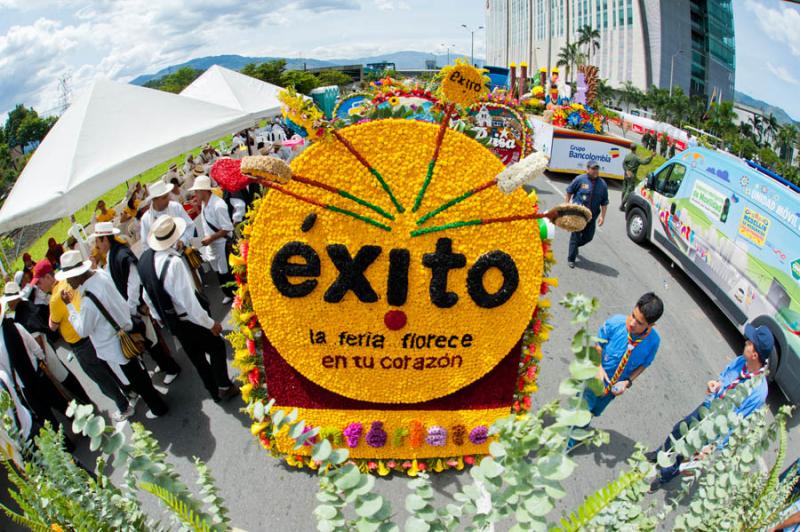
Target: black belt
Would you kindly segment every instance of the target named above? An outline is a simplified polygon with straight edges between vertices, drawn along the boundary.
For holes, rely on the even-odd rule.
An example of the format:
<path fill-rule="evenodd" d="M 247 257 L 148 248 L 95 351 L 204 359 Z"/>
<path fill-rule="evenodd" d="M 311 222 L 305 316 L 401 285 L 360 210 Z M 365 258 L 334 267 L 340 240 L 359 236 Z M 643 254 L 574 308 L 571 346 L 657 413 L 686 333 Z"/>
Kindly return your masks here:
<path fill-rule="evenodd" d="M 69 345 L 74 346 L 78 346 L 83 345 L 88 342 L 90 342 L 90 339 L 88 338 L 82 338 L 76 342 L 72 343 L 69 343 Z"/>

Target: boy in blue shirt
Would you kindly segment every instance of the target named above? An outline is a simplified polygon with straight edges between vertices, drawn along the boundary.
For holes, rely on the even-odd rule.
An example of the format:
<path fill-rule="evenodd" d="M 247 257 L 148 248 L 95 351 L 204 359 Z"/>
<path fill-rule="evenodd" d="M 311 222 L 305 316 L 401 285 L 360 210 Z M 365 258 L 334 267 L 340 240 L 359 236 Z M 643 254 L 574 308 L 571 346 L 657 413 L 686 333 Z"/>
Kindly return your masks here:
<path fill-rule="evenodd" d="M 652 364 L 660 343 L 660 336 L 653 326 L 663 313 L 663 302 L 656 294 L 649 292 L 640 297 L 631 313 L 627 317 L 621 314 L 612 316 L 605 321 L 598 331 L 598 335 L 604 342 L 594 346 L 601 356 L 601 366 L 598 377 L 602 382 L 604 388 L 600 395 L 595 394 L 592 390 L 586 387 L 581 398 L 587 402 L 589 410 L 594 417 L 600 416 L 607 406 L 617 397 L 624 394 L 632 385 L 633 381 L 637 378 Z M 575 440 L 570 440 L 568 444 L 570 450 L 575 444 Z"/>
<path fill-rule="evenodd" d="M 768 358 L 774 347 L 774 337 L 769 329 L 765 326 L 754 327 L 749 324 L 745 327 L 746 340 L 743 353 L 726 366 L 720 374 L 718 379 L 709 381 L 703 403 L 683 419 L 674 425 L 671 435 L 667 437 L 661 449 L 668 452 L 672 447 L 672 439 L 681 439 L 680 424 L 684 421 L 689 425 L 694 420 L 700 419 L 698 411 L 702 407 L 709 408 L 713 400 L 722 397 L 741 383 L 763 373 L 766 369 Z M 744 418 L 765 404 L 768 391 L 767 378 L 762 378 L 742 404 L 733 411 Z M 674 465 L 666 468 L 660 468 L 660 476 L 653 483 L 651 489 L 656 489 L 679 474 L 680 465 L 686 458 L 678 454 Z M 657 460 L 658 449 L 645 454 L 652 463 Z M 727 436 L 720 442 L 719 447 L 724 446 L 727 441 Z"/>

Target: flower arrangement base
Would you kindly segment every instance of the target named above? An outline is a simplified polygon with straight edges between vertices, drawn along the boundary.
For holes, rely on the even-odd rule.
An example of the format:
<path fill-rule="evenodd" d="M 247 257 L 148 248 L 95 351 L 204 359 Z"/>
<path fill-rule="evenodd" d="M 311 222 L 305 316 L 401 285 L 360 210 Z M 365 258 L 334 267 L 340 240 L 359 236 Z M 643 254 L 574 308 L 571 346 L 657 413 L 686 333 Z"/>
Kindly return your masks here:
<path fill-rule="evenodd" d="M 546 292 L 556 282 L 545 275 L 552 258 L 534 202 L 521 188 L 506 194 L 490 183 L 505 168 L 495 155 L 470 137 L 435 124 L 398 118 L 357 124 L 325 134 L 291 163 L 293 177 L 287 184 L 265 183 L 267 190 L 248 216 L 232 266 L 239 285 L 233 312 L 241 327 L 231 338 L 244 386 L 241 394 L 249 406 L 272 399 L 276 408 L 287 412 L 296 409 L 307 430 L 319 427 L 319 433 L 298 450 L 286 432 L 274 433 L 269 419 L 253 424 L 252 432 L 271 453 L 284 456 L 290 465 L 316 467 L 309 455 L 312 442 L 327 437 L 334 446 L 348 448 L 351 456 L 364 470 L 387 475 L 392 469 L 414 475 L 419 471 L 460 468 L 486 454 L 491 440 L 488 429 L 499 417 L 529 409 L 543 343 L 549 332 Z"/>

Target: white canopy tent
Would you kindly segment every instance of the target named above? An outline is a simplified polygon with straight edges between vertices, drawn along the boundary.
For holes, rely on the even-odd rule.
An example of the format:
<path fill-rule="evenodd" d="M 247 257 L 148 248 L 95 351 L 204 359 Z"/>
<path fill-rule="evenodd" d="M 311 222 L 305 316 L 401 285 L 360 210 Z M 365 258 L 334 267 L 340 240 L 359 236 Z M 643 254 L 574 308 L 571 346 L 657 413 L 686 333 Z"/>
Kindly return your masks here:
<path fill-rule="evenodd" d="M 213 65 L 182 91 L 179 95 L 210 103 L 220 105 L 238 110 L 248 114 L 252 122 L 279 114 L 281 105 L 278 99 L 278 95 L 282 88 L 226 68 L 217 65 Z"/>
<path fill-rule="evenodd" d="M 126 180 L 183 152 L 232 132 L 253 125 L 250 116 L 238 110 L 160 91 L 112 81 L 98 80 L 70 106 L 43 140 L 19 177 L 0 211 L 0 232 L 6 232 L 19 227 L 64 217 Z"/>

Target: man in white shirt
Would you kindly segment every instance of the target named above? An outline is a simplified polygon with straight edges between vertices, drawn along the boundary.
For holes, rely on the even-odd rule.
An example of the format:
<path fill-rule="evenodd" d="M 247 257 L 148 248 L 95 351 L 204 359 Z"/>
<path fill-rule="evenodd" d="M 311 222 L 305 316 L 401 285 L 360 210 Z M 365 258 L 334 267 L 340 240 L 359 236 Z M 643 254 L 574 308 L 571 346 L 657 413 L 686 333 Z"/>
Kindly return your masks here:
<path fill-rule="evenodd" d="M 154 327 L 141 297 L 142 287 L 137 268 L 138 260 L 130 248 L 116 238 L 120 231 L 110 222 L 95 224 L 95 231 L 89 238 L 94 241 L 96 248 L 105 259 L 104 271 L 109 274 L 115 286 L 122 297 L 126 298 L 130 314 L 134 318 L 140 319 L 144 324 L 146 332 L 145 336 L 148 341 L 148 351 L 160 370 L 165 372 L 163 384 L 169 385 L 176 379 L 181 371 L 180 367 L 170 354 L 169 349 Z"/>
<path fill-rule="evenodd" d="M 233 282 L 233 276 L 229 273 L 227 246 L 228 239 L 232 237 L 233 227 L 226 203 L 212 192 L 210 179 L 206 176 L 200 176 L 196 180 L 194 185 L 191 189 L 197 196 L 201 203 L 201 218 L 204 235 L 202 242 L 207 261 L 218 276 L 220 286 L 224 294 L 223 304 L 227 304 L 232 300 L 233 288 L 228 284 Z"/>
<path fill-rule="evenodd" d="M 13 379 L 9 379 L 9 384 L 15 387 L 18 397 L 24 401 L 39 423 L 43 424 L 45 420 L 50 421 L 54 429 L 58 430 L 61 425 L 59 420 L 55 416 L 52 410 L 66 412 L 67 402 L 58 390 L 42 371 L 39 366 L 40 361 L 44 361 L 44 354 L 41 348 L 28 331 L 9 317 L 4 315 L 0 329 L 0 370 Z"/>
<path fill-rule="evenodd" d="M 180 250 L 185 245 L 189 245 L 192 237 L 194 236 L 194 225 L 182 205 L 174 201 L 170 201 L 169 195 L 172 190 L 172 185 L 159 180 L 150 185 L 148 199 L 150 202 L 150 207 L 143 215 L 140 222 L 140 239 L 144 247 L 147 248 L 147 238 L 153 221 L 160 216 L 167 214 L 174 217 L 181 217 L 188 223 L 178 245 Z"/>
<path fill-rule="evenodd" d="M 69 321 L 79 336 L 89 337 L 100 359 L 105 360 L 114 371 L 120 371 L 130 383 L 131 388 L 140 395 L 149 408 L 146 417 L 152 419 L 162 416 L 168 411 L 168 407 L 160 393 L 154 388 L 149 375 L 138 358 L 128 359 L 123 354 L 116 326 L 125 331 L 130 331 L 133 325 L 127 303 L 119 293 L 107 273 L 101 270 L 92 271 L 90 260 L 83 261 L 79 251 L 69 251 L 62 254 L 61 267 L 54 277 L 60 281 L 65 279 L 73 290 L 78 290 L 81 296 L 81 307 L 78 311 L 73 304 L 71 292 L 63 291 L 60 295 L 67 307 L 69 314 Z"/>
<path fill-rule="evenodd" d="M 185 220 L 162 215 L 156 220 L 149 236 L 149 249 L 142 254 L 138 264 L 139 274 L 145 289 L 144 298 L 153 316 L 167 326 L 183 347 L 188 357 L 197 370 L 206 388 L 215 402 L 235 396 L 238 390 L 228 376 L 225 345 L 220 335 L 222 328 L 221 324 L 210 317 L 206 300 L 195 291 L 190 272 L 174 246 L 183 230 Z M 207 353 L 211 363 L 205 358 Z"/>

